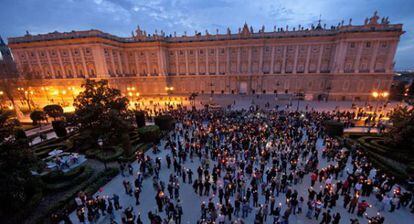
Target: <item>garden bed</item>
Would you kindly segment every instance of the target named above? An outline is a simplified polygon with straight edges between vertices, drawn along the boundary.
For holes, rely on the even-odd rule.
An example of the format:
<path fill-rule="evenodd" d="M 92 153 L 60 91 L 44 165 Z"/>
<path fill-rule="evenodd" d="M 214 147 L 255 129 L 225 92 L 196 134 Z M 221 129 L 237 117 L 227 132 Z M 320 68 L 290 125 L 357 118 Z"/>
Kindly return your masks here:
<path fill-rule="evenodd" d="M 77 173 L 77 175 L 73 174 L 71 179 L 68 179 L 64 181 L 57 181 L 53 183 L 49 183 L 45 184 L 45 190 L 50 191 L 62 191 L 68 189 L 73 186 L 81 184 L 91 177 L 93 175 L 93 171 L 91 167 L 86 167 L 83 172 Z M 63 176 L 62 179 L 67 178 L 69 178 Z"/>

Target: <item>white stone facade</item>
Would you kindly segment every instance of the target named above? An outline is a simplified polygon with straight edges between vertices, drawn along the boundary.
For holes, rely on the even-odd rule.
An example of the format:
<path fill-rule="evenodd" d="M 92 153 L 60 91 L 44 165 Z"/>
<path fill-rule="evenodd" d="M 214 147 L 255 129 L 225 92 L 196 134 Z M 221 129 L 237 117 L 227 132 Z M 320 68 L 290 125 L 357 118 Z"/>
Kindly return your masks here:
<path fill-rule="evenodd" d="M 174 87 L 173 94 L 187 94 L 194 92 L 209 94 L 254 94 L 295 93 L 300 92 L 307 95 L 312 95 L 314 99 L 329 96 L 330 99 L 365 99 L 374 90 L 388 91 L 392 82 L 394 57 L 400 36 L 403 32 L 401 24 L 389 24 L 388 18 L 384 18 L 379 22 L 376 14 L 359 26 L 342 24 L 326 29 L 319 25 L 310 29 L 299 28 L 291 31 L 279 28 L 272 32 L 265 32 L 263 28 L 256 33 L 246 25 L 235 34 L 228 30 L 226 34 L 201 34 L 197 33 L 193 36 L 166 36 L 163 32 L 150 35 L 138 28 L 131 38 L 117 37 L 97 30 L 62 33 L 52 33 L 41 35 L 28 35 L 9 39 L 9 43 L 20 71 L 30 71 L 35 75 L 43 78 L 44 82 L 54 85 L 80 84 L 84 78 L 102 78 L 109 79 L 111 84 L 124 91 L 133 85 L 143 95 L 166 94 L 166 87 Z"/>

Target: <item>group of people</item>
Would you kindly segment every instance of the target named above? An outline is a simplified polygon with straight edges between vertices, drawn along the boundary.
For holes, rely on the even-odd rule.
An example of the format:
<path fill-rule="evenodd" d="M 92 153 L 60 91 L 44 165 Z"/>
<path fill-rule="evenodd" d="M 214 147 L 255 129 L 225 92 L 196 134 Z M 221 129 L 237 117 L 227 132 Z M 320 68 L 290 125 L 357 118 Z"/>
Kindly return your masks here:
<path fill-rule="evenodd" d="M 151 224 L 181 224 L 184 214 L 182 199 L 191 193 L 181 191 L 182 185 L 191 185 L 195 194 L 203 200 L 199 207 L 197 224 L 226 223 L 289 223 L 293 216 L 303 219 L 312 219 L 325 224 L 356 223 L 367 218 L 371 223 L 385 223 L 384 212 L 394 212 L 402 207 L 406 207 L 414 213 L 414 198 L 411 192 L 405 190 L 397 184 L 395 178 L 382 172 L 374 167 L 364 152 L 357 148 L 351 149 L 345 148 L 339 139 L 328 136 L 323 124 L 327 120 L 347 120 L 354 115 L 347 112 L 318 112 L 314 111 L 294 112 L 283 110 L 263 110 L 253 107 L 248 110 L 188 110 L 183 108 L 165 111 L 176 119 L 175 129 L 166 135 L 162 143 L 147 154 L 138 154 L 138 170 L 134 171 L 131 164 L 120 164 L 122 175 L 129 174 L 135 178 L 133 185 L 126 179 L 122 182 L 126 194 L 135 198 L 136 206 L 141 206 L 140 197 L 145 179 L 152 179 L 157 208 L 146 213 Z M 79 222 L 85 222 L 85 216 L 90 224 L 103 215 L 109 215 L 111 222 L 116 223 L 113 211 L 121 209 L 118 194 L 111 196 L 98 196 L 94 198 L 81 195 L 76 199 Z M 129 206 L 123 210 L 122 224 L 142 223 L 139 207 Z M 162 169 L 167 169 L 169 174 L 167 178 L 159 176 Z M 369 208 L 377 210 L 369 216 L 367 212 Z M 375 195 L 374 201 L 371 195 Z"/>

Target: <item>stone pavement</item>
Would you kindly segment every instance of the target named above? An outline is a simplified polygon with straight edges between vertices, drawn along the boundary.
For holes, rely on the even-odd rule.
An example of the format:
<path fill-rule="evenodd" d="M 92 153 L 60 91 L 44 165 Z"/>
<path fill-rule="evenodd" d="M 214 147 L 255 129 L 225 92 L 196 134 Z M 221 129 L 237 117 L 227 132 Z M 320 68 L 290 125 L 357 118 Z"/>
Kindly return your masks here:
<path fill-rule="evenodd" d="M 126 195 L 122 184 L 123 180 L 127 179 L 133 184 L 135 176 L 123 177 L 118 174 L 114 179 L 104 186 L 94 195 L 112 196 L 113 192 L 120 196 L 120 202 L 124 209 L 125 207 L 132 206 L 136 215 L 141 214 L 142 223 L 150 223 L 147 214 L 149 211 L 156 212 L 156 205 L 155 198 L 156 192 L 152 184 L 152 179 L 148 178 L 144 180 L 140 200 L 141 204 L 136 206 L 134 197 Z M 193 189 L 191 184 L 182 183 L 180 178 L 181 187 L 180 192 L 181 204 L 183 208 L 182 224 L 195 224 L 200 217 L 200 206 L 203 201 L 207 202 L 209 198 L 205 196 L 201 197 L 196 194 Z M 403 207 L 392 213 L 386 211 L 381 213 L 385 218 L 385 223 L 396 224 L 405 224 L 412 223 L 414 216 L 408 209 Z M 165 156 L 171 153 L 163 148 L 165 142 L 161 141 L 161 152 L 155 155 L 150 150 L 146 154 L 152 158 L 161 157 L 161 162 L 160 179 L 168 184 L 168 178 L 173 169 L 167 169 L 165 160 Z M 343 196 L 337 202 L 337 206 L 332 209 L 331 214 L 340 212 L 342 218 L 340 223 L 344 224 L 349 223 L 351 218 L 357 218 L 356 214 L 350 214 L 342 207 L 343 201 Z M 294 215 L 292 214 L 289 219 L 289 223 L 295 223 L 299 224 L 306 223 L 320 223 L 321 216 L 317 222 L 315 219 L 310 220 L 305 217 L 307 209 L 304 203 L 302 214 Z M 301 183 L 293 186 L 306 201 L 307 198 L 307 190 L 310 186 L 310 175 L 306 175 Z M 375 204 L 376 200 L 373 194 L 369 197 L 362 197 L 369 202 L 372 207 L 367 209 L 366 214 L 371 217 L 377 214 L 378 208 Z M 197 157 L 194 162 L 188 161 L 184 162 L 184 167 L 192 169 L 196 176 L 196 170 L 200 163 Z M 276 199 L 276 206 L 281 202 L 282 208 L 282 215 L 286 208 L 284 200 L 285 200 L 284 194 L 280 194 Z M 244 221 L 247 223 L 253 223 L 255 212 L 258 210 L 255 208 Z M 319 158 L 319 168 L 325 167 L 329 164 L 325 159 Z M 121 223 L 122 209 L 115 212 L 117 223 Z M 104 216 L 97 222 L 102 224 L 109 223 L 109 216 Z M 75 211 L 70 214 L 71 220 L 75 223 L 79 223 Z M 322 151 L 322 138 L 317 141 L 317 149 Z M 365 224 L 369 221 L 364 218 L 358 218 L 361 224 Z M 138 172 L 138 163 L 133 162 L 134 172 Z M 314 187 L 316 189 L 323 188 L 318 181 Z M 273 219 L 270 215 L 265 223 L 272 223 Z M 264 203 L 264 198 L 262 195 L 259 199 L 259 203 Z M 351 168 L 350 160 L 348 158 L 347 169 Z M 165 217 L 165 213 L 161 213 L 161 217 Z M 217 197 L 214 197 L 214 201 L 217 202 Z"/>

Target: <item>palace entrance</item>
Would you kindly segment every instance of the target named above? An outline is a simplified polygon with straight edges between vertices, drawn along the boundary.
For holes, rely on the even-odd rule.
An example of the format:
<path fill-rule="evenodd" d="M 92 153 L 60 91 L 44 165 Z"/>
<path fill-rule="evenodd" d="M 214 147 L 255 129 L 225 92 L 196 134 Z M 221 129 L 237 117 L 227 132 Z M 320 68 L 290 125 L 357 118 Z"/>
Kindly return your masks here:
<path fill-rule="evenodd" d="M 245 81 L 241 81 L 243 82 L 239 82 L 239 94 L 247 94 L 247 82 Z"/>

